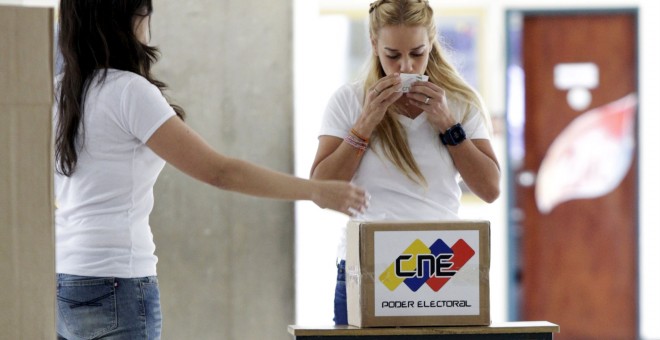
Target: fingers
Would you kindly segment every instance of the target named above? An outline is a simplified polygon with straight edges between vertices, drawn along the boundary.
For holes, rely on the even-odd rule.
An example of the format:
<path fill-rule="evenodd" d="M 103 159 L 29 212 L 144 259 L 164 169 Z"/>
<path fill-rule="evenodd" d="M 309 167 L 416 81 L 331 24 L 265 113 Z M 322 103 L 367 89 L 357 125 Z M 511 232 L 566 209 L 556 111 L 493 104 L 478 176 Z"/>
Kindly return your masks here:
<path fill-rule="evenodd" d="M 391 74 L 380 79 L 368 90 L 363 107 L 362 115 L 367 125 L 373 128 L 382 120 L 389 106 L 390 106 L 404 94 L 400 92 L 401 86 L 401 80 L 399 74 Z"/>
<path fill-rule="evenodd" d="M 435 98 L 440 98 L 445 95 L 445 91 L 440 87 L 430 82 L 414 82 L 408 94 L 410 96 L 414 96 L 414 98 L 423 102 L 426 97 Z"/>
<path fill-rule="evenodd" d="M 351 185 L 357 194 L 350 198 L 347 207 L 344 212 L 348 215 L 352 217 L 357 217 L 366 211 L 368 207 L 369 203 L 370 195 L 363 190 L 355 186 Z"/>
<path fill-rule="evenodd" d="M 347 211 L 348 215 L 352 217 L 355 217 L 361 214 L 362 212 L 355 209 L 356 208 L 349 207 Z"/>
<path fill-rule="evenodd" d="M 407 97 L 412 103 L 414 105 L 422 109 L 424 109 L 434 104 L 434 100 L 437 104 L 438 100 L 432 97 L 421 94 L 408 94 Z"/>
<path fill-rule="evenodd" d="M 445 96 L 445 91 L 441 88 L 434 84 L 429 82 L 417 82 L 413 84 L 409 93 L 407 93 L 407 98 L 413 101 L 413 103 L 420 108 L 424 109 L 431 105 L 438 104 L 438 103 L 442 104 L 446 101 Z"/>
<path fill-rule="evenodd" d="M 401 87 L 401 82 L 399 74 L 395 73 L 382 78 L 377 81 L 371 88 L 369 92 L 369 96 L 371 100 L 374 100 L 379 103 L 388 102 L 393 102 L 401 96 L 401 94 L 399 91 Z"/>
<path fill-rule="evenodd" d="M 444 94 L 444 90 L 442 88 L 435 84 L 429 81 L 417 81 L 412 84 L 410 91 L 410 93 L 416 92 L 425 93 L 432 93 L 436 92 Z"/>

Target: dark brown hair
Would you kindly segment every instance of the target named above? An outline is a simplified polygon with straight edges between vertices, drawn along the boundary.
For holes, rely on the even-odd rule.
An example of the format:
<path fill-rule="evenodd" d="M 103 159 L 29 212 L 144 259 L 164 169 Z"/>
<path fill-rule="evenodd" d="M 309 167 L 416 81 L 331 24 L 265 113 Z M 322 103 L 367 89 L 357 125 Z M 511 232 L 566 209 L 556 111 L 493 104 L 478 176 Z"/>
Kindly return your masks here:
<path fill-rule="evenodd" d="M 83 122 L 85 94 L 96 71 L 102 73 L 99 78 L 99 83 L 104 81 L 109 68 L 127 71 L 139 74 L 162 91 L 166 88 L 166 84 L 154 78 L 151 73 L 151 66 L 157 61 L 159 54 L 158 49 L 141 43 L 135 35 L 134 28 L 135 16 L 150 16 L 153 10 L 152 0 L 61 0 L 59 11 L 59 35 L 58 44 L 63 62 L 63 72 L 57 95 L 57 123 L 55 137 L 55 152 L 57 171 L 67 177 L 74 173 L 78 158 L 78 152 L 84 131 Z M 180 106 L 170 104 L 181 120 L 185 117 L 185 112 Z"/>

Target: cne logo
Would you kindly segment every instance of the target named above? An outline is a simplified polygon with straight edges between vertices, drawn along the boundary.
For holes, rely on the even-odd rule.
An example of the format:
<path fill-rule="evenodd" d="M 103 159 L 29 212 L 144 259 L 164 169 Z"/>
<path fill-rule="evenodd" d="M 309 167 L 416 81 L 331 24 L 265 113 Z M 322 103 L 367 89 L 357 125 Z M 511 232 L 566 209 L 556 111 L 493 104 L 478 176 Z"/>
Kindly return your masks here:
<path fill-rule="evenodd" d="M 453 246 L 449 247 L 442 239 L 438 239 L 429 247 L 417 238 L 400 256 L 381 273 L 379 279 L 390 291 L 394 291 L 403 283 L 415 292 L 426 283 L 434 292 L 438 292 L 463 266 L 469 260 L 474 256 L 475 252 L 463 239 L 459 239 Z"/>

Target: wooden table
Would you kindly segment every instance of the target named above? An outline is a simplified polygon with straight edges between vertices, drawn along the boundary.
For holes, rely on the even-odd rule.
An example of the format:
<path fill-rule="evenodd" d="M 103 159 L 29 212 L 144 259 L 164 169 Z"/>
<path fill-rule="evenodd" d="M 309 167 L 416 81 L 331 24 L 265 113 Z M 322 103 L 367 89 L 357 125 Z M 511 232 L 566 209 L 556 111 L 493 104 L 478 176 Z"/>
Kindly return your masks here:
<path fill-rule="evenodd" d="M 310 340 L 314 339 L 341 340 L 423 340 L 438 339 L 505 340 L 521 339 L 528 340 L 546 340 L 553 339 L 553 333 L 559 333 L 559 325 L 544 321 L 526 321 L 522 322 L 512 322 L 494 323 L 489 326 L 458 326 L 436 327 L 407 327 L 385 328 L 361 328 L 349 326 L 307 327 L 291 325 L 287 328 L 295 340 Z"/>

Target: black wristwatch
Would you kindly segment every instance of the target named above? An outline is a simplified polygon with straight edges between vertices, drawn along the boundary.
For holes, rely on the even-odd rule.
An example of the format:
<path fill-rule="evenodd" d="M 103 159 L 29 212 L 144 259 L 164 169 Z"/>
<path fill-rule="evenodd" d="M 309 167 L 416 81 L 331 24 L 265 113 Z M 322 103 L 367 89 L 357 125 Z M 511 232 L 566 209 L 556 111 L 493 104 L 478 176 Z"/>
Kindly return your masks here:
<path fill-rule="evenodd" d="M 460 123 L 458 123 L 446 130 L 445 133 L 440 133 L 439 135 L 440 139 L 444 145 L 449 145 L 454 146 L 459 144 L 466 139 L 466 135 Z"/>

